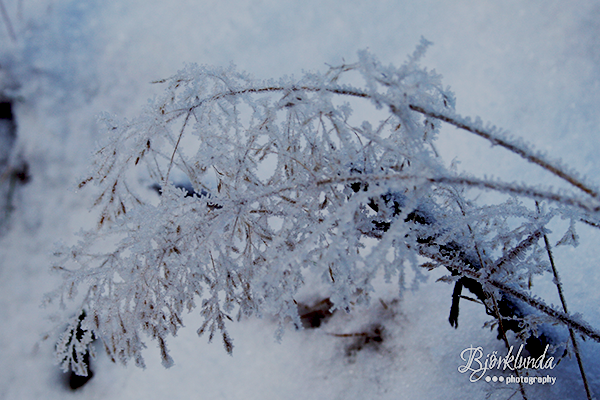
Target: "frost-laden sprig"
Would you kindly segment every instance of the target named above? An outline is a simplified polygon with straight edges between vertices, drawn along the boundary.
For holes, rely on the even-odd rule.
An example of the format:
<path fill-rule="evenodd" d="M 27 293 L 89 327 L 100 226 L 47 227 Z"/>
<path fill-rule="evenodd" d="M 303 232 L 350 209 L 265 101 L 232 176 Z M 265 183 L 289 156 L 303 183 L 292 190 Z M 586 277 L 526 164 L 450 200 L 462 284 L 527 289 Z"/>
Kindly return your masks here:
<path fill-rule="evenodd" d="M 60 365 L 64 372 L 72 371 L 81 376 L 87 376 L 89 371 L 89 361 L 86 359 L 88 354 L 94 355 L 94 350 L 92 344 L 95 338 L 91 330 L 85 328 L 83 322 L 85 319 L 85 313 L 83 313 L 72 320 L 69 324 L 66 330 L 59 339 L 56 345 L 56 360 Z"/>
<path fill-rule="evenodd" d="M 428 44 L 425 40 L 402 67 L 383 66 L 368 53 L 360 53 L 358 63 L 331 68 L 326 74 L 308 73 L 298 80 L 260 81 L 234 69 L 191 65 L 165 81 L 165 93 L 148 104 L 141 116 L 128 122 L 105 116 L 109 139 L 96 155 L 92 174 L 81 182 L 81 187 L 95 184 L 99 194 L 95 203 L 101 210 L 98 228 L 86 233 L 79 244 L 62 252 L 55 268 L 64 274 L 64 285 L 49 297 L 75 297 L 79 285 L 87 288 L 79 307 L 88 311 L 84 325 L 103 342 L 110 356 L 125 364 L 130 358 L 143 367 L 144 336 L 157 340 L 166 367 L 173 363 L 167 349 L 167 338 L 183 326 L 183 313 L 199 307 L 205 320 L 198 333 L 221 334 L 227 352 L 234 348 L 225 323 L 245 315 L 271 313 L 279 318 L 280 328 L 290 321 L 300 327 L 295 297 L 308 269 L 317 273 L 330 285 L 333 307 L 350 311 L 356 302 L 368 301 L 373 279 L 381 268 L 389 281 L 395 274 L 404 289 L 404 263 L 412 264 L 420 276 L 417 255 L 422 255 L 477 284 L 485 303 L 487 286 L 503 285 L 522 301 L 522 278 L 546 270 L 538 264 L 536 243 L 551 215 L 545 220 L 514 199 L 496 208 L 467 203 L 460 194 L 463 188 L 492 189 L 511 195 L 555 202 L 570 215 L 596 215 L 599 207 L 591 188 L 586 196 L 458 175 L 445 168 L 435 153 L 434 141 L 442 121 L 454 122 L 454 99 L 438 75 L 419 66 L 419 60 Z M 353 123 L 351 106 L 343 99 L 357 99 L 389 113 L 382 121 Z M 151 179 L 161 187 L 158 202 L 149 200 L 138 183 L 139 169 L 144 166 Z M 183 175 L 193 185 L 194 196 L 174 187 L 176 174 Z M 365 81 L 362 87 L 343 83 L 355 71 Z M 523 147 L 524 158 L 539 165 L 539 158 Z M 527 303 L 547 314 L 545 306 L 537 300 Z M 570 321 L 568 315 L 556 314 L 561 321 Z M 517 271 L 512 283 L 505 280 Z M 470 131 L 484 129 L 475 125 Z"/>

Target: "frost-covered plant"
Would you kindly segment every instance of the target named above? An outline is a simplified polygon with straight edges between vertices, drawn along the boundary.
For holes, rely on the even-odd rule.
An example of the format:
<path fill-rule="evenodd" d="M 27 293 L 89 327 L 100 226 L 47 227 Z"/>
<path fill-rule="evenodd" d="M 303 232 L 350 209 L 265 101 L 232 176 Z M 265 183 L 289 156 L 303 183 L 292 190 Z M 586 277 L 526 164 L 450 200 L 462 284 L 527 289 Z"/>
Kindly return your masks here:
<path fill-rule="evenodd" d="M 86 316 L 79 326 L 90 333 L 74 344 L 76 318 L 59 343 L 57 353 L 64 369 L 77 362 L 94 337 L 101 339 L 112 359 L 143 366 L 142 350 L 146 336 L 158 341 L 165 367 L 172 364 L 166 341 L 182 327 L 183 313 L 199 307 L 204 320 L 197 333 L 220 334 L 228 353 L 234 348 L 225 323 L 241 316 L 271 314 L 279 319 L 278 335 L 287 323 L 301 327 L 295 298 L 308 273 L 317 274 L 330 286 L 330 298 L 334 308 L 350 311 L 354 304 L 370 300 L 376 275 L 382 272 L 387 280 L 397 279 L 401 290 L 407 286 L 408 266 L 416 280 L 426 277 L 426 269 L 442 266 L 451 271 L 446 280 L 456 282 L 449 322 L 458 326 L 458 308 L 463 286 L 470 290 L 498 322 L 502 337 L 511 329 L 525 339 L 560 345 L 543 323 L 559 324 L 600 342 L 600 334 L 583 321 L 531 295 L 527 287 L 532 275 L 550 272 L 546 225 L 556 216 L 573 221 L 561 243 L 576 241 L 575 222 L 600 225 L 600 199 L 597 191 L 559 163 L 553 162 L 497 129 L 455 114 L 453 93 L 442 87 L 440 76 L 418 65 L 428 44 L 424 39 L 402 67 L 384 66 L 366 52 L 360 52 L 357 63 L 330 68 L 326 73 L 307 73 L 299 79 L 259 80 L 233 69 L 190 65 L 165 81 L 165 94 L 151 101 L 140 117 L 130 121 L 104 115 L 110 139 L 97 153 L 91 173 L 79 186 L 97 186 L 96 206 L 100 212 L 98 228 L 84 233 L 77 245 L 61 250 L 55 268 L 62 273 L 65 282 L 48 299 L 77 298 Z M 500 145 L 568 182 L 574 189 L 574 193 L 468 176 L 446 167 L 435 151 L 434 142 L 443 121 Z M 502 193 L 507 200 L 500 204 L 479 205 L 465 197 L 465 190 L 492 190 Z M 161 198 L 148 202 L 139 183 L 140 168 L 160 185 Z M 352 111 L 371 106 L 384 116 L 382 120 L 353 124 Z M 175 187 L 174 174 L 184 174 L 193 187 L 194 195 Z M 362 77 L 361 87 L 347 83 L 352 74 Z"/>

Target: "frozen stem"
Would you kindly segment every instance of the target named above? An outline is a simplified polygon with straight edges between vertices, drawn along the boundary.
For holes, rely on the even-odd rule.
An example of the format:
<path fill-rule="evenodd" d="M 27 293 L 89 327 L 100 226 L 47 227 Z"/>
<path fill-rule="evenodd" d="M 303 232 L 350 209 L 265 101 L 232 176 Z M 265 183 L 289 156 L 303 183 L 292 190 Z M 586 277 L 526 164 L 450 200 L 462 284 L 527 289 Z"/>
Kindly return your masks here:
<path fill-rule="evenodd" d="M 547 236 L 545 233 L 543 236 L 546 249 L 551 266 L 554 278 L 554 282 L 557 288 L 559 296 L 564 312 L 568 313 L 567 303 L 564 295 L 562 285 L 554 259 L 549 241 Z M 588 400 L 592 400 L 593 398 L 591 390 L 589 386 L 585 371 L 581 357 L 577 339 L 572 327 L 568 326 L 569 332 L 576 358 Z M 539 203 L 536 200 L 536 207 L 539 214 L 540 212 Z"/>

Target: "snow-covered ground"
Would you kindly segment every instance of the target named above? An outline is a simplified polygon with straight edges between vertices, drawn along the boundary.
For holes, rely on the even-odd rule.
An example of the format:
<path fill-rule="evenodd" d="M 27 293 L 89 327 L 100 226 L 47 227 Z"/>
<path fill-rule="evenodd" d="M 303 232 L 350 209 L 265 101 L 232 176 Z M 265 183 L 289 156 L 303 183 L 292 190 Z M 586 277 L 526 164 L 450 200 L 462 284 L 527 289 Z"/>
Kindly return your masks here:
<path fill-rule="evenodd" d="M 269 399 L 331 399 L 510 398 L 517 386 L 484 382 L 470 383 L 467 376 L 459 373 L 460 351 L 472 345 L 505 352 L 495 333 L 481 327 L 487 318 L 480 306 L 463 301 L 460 326 L 455 330 L 447 322 L 452 286 L 431 279 L 416 291 L 405 293 L 400 301 L 394 285 L 380 284 L 379 300 L 349 315 L 338 313 L 319 329 L 286 332 L 281 344 L 272 339 L 277 325 L 268 319 L 246 319 L 230 327 L 235 346 L 233 357 L 228 356 L 219 342 L 209 344 L 195 333 L 202 320 L 195 313 L 190 314 L 180 335 L 169 343 L 176 366 L 165 371 L 153 341 L 146 352 L 147 370 L 111 364 L 99 346 L 92 380 L 78 391 L 69 391 L 51 353 L 58 333 L 49 317 L 53 311 L 39 308 L 44 294 L 54 288 L 60 278 L 49 273 L 56 241 L 74 243 L 77 230 L 94 227 L 96 220 L 88 211 L 91 200 L 75 190 L 78 179 L 86 173 L 90 156 L 103 133 L 95 118 L 103 110 L 131 118 L 160 87 L 149 82 L 172 75 L 187 62 L 217 65 L 234 64 L 260 78 L 299 74 L 304 70 L 325 70 L 327 66 L 355 60 L 357 50 L 367 48 L 385 63 L 401 64 L 423 36 L 434 43 L 423 62 L 438 71 L 457 96 L 457 112 L 493 122 L 580 171 L 593 183 L 599 185 L 600 117 L 600 5 L 593 0 L 555 1 L 404 1 L 276 0 L 253 1 L 131 0 L 124 1 L 28 0 L 2 0 L 16 38 L 12 40 L 6 20 L 0 18 L 0 76 L 15 99 L 14 111 L 18 125 L 18 140 L 13 152 L 29 162 L 31 181 L 16 191 L 9 227 L 0 238 L 0 399 L 128 399 L 132 398 Z M 536 168 L 472 136 L 447 127 L 437 145 L 445 160 L 460 159 L 459 168 L 476 174 L 557 185 Z M 600 238 L 597 230 L 579 226 L 580 247 L 556 251 L 571 311 L 579 312 L 597 328 L 600 324 L 596 243 Z M 574 358 L 564 360 L 550 374 L 557 377 L 557 384 L 527 386 L 528 398 L 586 398 Z M 600 347 L 589 341 L 582 345 L 592 391 L 600 394 Z M 358 346 L 355 338 L 340 335 L 365 331 L 378 323 L 385 328 L 382 343 Z M 553 286 L 539 281 L 539 292 L 549 296 Z"/>

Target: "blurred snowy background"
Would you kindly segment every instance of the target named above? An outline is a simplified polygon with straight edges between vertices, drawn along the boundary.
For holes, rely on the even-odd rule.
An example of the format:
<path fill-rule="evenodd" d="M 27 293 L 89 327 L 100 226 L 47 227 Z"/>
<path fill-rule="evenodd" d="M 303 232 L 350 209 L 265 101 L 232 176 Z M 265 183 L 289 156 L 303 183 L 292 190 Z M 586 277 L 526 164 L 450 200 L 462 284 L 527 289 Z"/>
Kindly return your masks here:
<path fill-rule="evenodd" d="M 286 332 L 281 344 L 272 339 L 276 326 L 270 319 L 247 319 L 230 327 L 236 346 L 233 357 L 227 355 L 219 342 L 210 344 L 195 335 L 201 319 L 192 312 L 179 336 L 169 343 L 176 366 L 165 371 L 153 343 L 146 352 L 147 370 L 113 365 L 98 347 L 93 379 L 78 391 L 71 391 L 51 355 L 57 334 L 50 310 L 40 309 L 43 294 L 54 288 L 59 277 L 49 274 L 55 242 L 74 243 L 77 230 L 93 227 L 96 221 L 88 211 L 90 199 L 75 190 L 78 179 L 86 173 L 90 156 L 104 133 L 96 118 L 103 110 L 130 118 L 161 88 L 149 82 L 171 76 L 187 62 L 216 65 L 234 64 L 259 78 L 299 75 L 304 70 L 324 70 L 330 65 L 355 61 L 357 50 L 368 49 L 384 63 L 402 64 L 423 36 L 434 43 L 422 63 L 441 74 L 457 96 L 457 112 L 495 123 L 583 173 L 598 186 L 600 130 L 600 3 L 592 0 L 496 1 L 456 0 L 452 1 L 264 0 L 171 0 L 78 1 L 74 0 L 2 0 L 0 31 L 0 101 L 10 102 L 17 127 L 16 141 L 2 140 L 0 156 L 10 154 L 12 166 L 28 163 L 29 182 L 14 181 L 13 189 L 3 180 L 2 218 L 0 242 L 0 399 L 153 399 L 174 398 L 223 399 L 371 399 L 510 398 L 516 386 L 470 381 L 458 372 L 461 350 L 472 345 L 505 352 L 495 333 L 480 327 L 487 319 L 481 306 L 462 304 L 460 325 L 456 331 L 447 322 L 452 286 L 432 280 L 397 301 L 396 285 L 380 285 L 379 301 L 350 315 L 338 314 L 319 329 Z M 547 175 L 473 136 L 445 127 L 437 146 L 445 160 L 459 159 L 458 167 L 477 175 L 498 176 L 510 181 L 546 182 Z M 580 312 L 596 327 L 600 326 L 597 232 L 580 226 L 581 246 L 556 252 L 571 311 Z M 534 385 L 526 388 L 531 398 L 585 398 L 574 359 L 566 359 L 551 373 L 559 378 L 554 386 Z M 360 331 L 374 322 L 386 327 L 383 343 L 351 352 L 353 338 L 335 335 Z M 600 353 L 598 345 L 583 342 L 584 359 L 593 391 L 600 393 Z M 553 286 L 539 281 L 539 291 L 549 294 Z M 13 206 L 8 216 L 8 200 Z"/>

